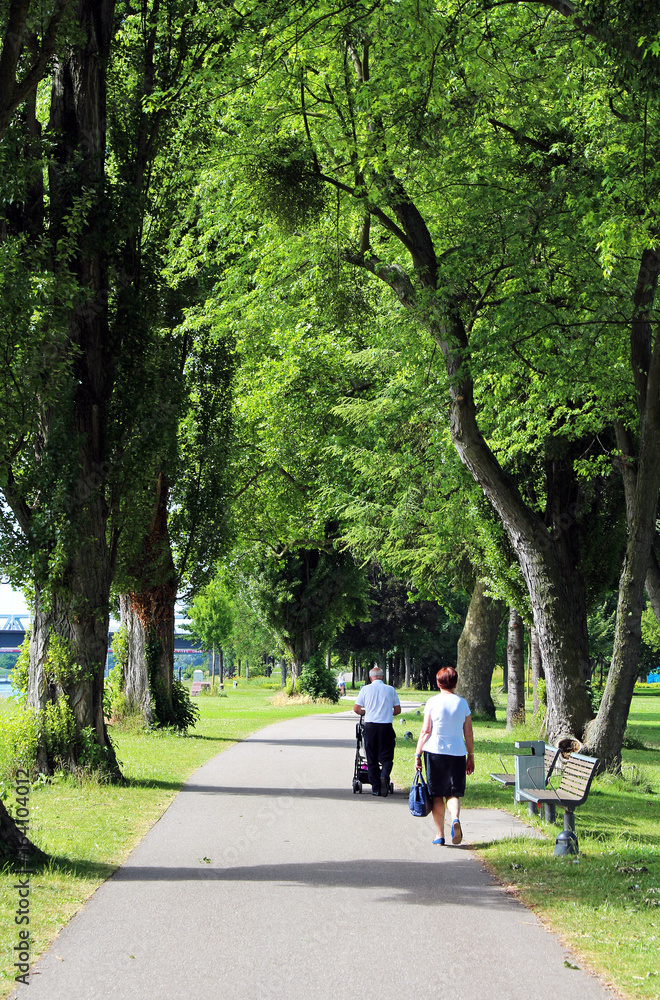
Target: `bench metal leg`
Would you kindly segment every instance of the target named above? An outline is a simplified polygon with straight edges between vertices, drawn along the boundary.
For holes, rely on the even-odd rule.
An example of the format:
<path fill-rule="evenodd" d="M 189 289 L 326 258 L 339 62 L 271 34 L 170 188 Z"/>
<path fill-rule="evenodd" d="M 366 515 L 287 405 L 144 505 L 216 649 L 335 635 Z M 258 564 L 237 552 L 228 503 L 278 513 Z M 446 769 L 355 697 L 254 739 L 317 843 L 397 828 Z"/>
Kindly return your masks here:
<path fill-rule="evenodd" d="M 575 821 L 574 812 L 567 809 L 564 815 L 564 830 L 560 832 L 556 839 L 554 856 L 578 855 L 579 851 L 578 841 L 575 832 Z"/>
<path fill-rule="evenodd" d="M 544 818 L 547 823 L 554 823 L 556 816 L 556 807 L 554 803 L 544 803 Z"/>
<path fill-rule="evenodd" d="M 528 804 L 528 813 L 530 816 L 539 815 L 539 809 L 536 803 L 529 801 Z"/>

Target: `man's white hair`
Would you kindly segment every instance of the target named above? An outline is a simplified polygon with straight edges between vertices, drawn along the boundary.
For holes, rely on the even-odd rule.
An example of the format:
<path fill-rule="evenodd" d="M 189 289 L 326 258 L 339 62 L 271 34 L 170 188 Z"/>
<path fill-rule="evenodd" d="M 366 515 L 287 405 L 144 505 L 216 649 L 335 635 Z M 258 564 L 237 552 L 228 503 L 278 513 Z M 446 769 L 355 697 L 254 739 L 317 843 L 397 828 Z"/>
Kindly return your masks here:
<path fill-rule="evenodd" d="M 382 668 L 378 666 L 372 668 L 369 672 L 369 677 L 376 676 L 384 677 L 384 672 Z"/>

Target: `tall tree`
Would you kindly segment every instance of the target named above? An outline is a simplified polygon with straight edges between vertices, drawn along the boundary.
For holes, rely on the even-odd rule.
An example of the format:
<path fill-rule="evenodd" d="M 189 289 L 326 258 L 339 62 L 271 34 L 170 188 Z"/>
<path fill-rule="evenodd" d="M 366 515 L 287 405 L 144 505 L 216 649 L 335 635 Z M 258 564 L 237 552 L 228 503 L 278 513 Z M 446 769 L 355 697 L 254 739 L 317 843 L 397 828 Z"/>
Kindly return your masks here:
<path fill-rule="evenodd" d="M 177 128 L 185 126 L 186 93 L 196 93 L 197 74 L 223 56 L 242 23 L 240 15 L 212 3 L 188 12 L 176 4 L 154 0 L 137 11 L 124 2 L 82 0 L 70 10 L 66 40 L 54 55 L 51 99 L 27 102 L 8 128 L 3 152 L 14 149 L 14 173 L 3 177 L 3 255 L 28 294 L 21 300 L 13 289 L 8 297 L 7 343 L 11 345 L 11 373 L 17 398 L 5 415 L 6 434 L 2 442 L 3 489 L 12 516 L 3 511 L 5 555 L 17 583 L 31 577 L 36 588 L 28 702 L 39 711 L 48 699 L 67 698 L 80 730 L 90 727 L 114 774 L 119 771 L 103 720 L 102 699 L 111 585 L 122 537 L 132 516 L 145 533 L 159 535 L 168 483 L 156 460 L 175 421 L 164 390 L 149 399 L 158 374 L 159 333 L 180 323 L 158 277 L 170 234 L 159 211 L 176 186 L 190 190 L 190 174 L 180 170 L 172 181 L 153 186 L 165 147 L 172 151 Z M 69 667 L 56 678 L 47 674 L 48 648 L 52 636 L 60 637 L 69 650 Z M 151 472 L 151 509 L 145 501 L 145 471 Z"/>
<path fill-rule="evenodd" d="M 603 205 L 596 209 L 603 174 L 613 170 L 606 144 L 616 145 L 626 130 L 626 118 L 607 99 L 607 79 L 590 53 L 575 73 L 588 78 L 587 88 L 567 82 L 561 51 L 570 35 L 561 21 L 519 4 L 508 10 L 452 6 L 441 10 L 381 3 L 377 17 L 361 3 L 340 15 L 327 9 L 322 28 L 308 20 L 309 45 L 296 19 L 297 50 L 269 86 L 268 128 L 279 131 L 279 142 L 256 158 L 261 192 L 273 187 L 268 178 L 287 176 L 299 194 L 272 203 L 273 211 L 306 230 L 323 202 L 318 191 L 330 187 L 346 210 L 340 251 L 345 261 L 382 281 L 432 337 L 445 362 L 448 379 L 450 428 L 455 448 L 502 520 L 526 582 L 546 672 L 549 732 L 583 732 L 592 712 L 587 694 L 586 600 L 581 573 L 580 526 L 590 506 L 589 493 L 581 488 L 578 456 L 566 454 L 565 443 L 606 426 L 617 407 L 627 408 L 626 387 L 606 383 L 606 366 L 581 365 L 577 392 L 575 378 L 577 356 L 618 356 L 620 345 L 618 307 L 630 279 L 629 256 L 608 239 L 593 240 L 593 229 L 605 226 Z M 517 387 L 507 406 L 524 404 L 515 427 L 539 453 L 549 443 L 545 477 L 526 495 L 506 468 L 489 417 L 488 395 L 502 403 L 493 386 Z M 572 238 L 575 221 L 589 216 L 593 206 L 599 219 L 582 247 Z M 603 40 L 623 37 L 623 22 L 610 26 L 603 15 L 591 35 Z M 319 70 L 319 44 L 331 35 L 342 38 L 342 50 L 326 48 Z M 595 162 L 583 154 L 596 138 L 600 154 Z M 515 366 L 502 366 L 502 350 L 517 359 Z M 575 17 L 571 29 L 583 33 L 586 21 Z M 298 107 L 297 131 L 292 125 L 291 106 Z M 638 65 L 637 41 L 627 55 Z M 602 274 L 603 244 L 611 255 Z M 625 250 L 640 244 L 637 232 Z M 437 193 L 437 176 L 446 180 Z M 642 24 L 652 27 L 652 13 Z"/>

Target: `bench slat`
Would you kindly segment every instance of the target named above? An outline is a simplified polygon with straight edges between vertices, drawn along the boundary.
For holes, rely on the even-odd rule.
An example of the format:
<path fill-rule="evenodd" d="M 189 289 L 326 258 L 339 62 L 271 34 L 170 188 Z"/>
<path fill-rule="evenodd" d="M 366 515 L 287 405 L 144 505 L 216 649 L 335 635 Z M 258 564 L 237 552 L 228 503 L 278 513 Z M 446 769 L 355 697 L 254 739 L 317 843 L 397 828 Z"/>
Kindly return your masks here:
<path fill-rule="evenodd" d="M 506 786 L 513 785 L 515 784 L 515 775 L 508 773 L 490 773 L 490 777 L 494 780 Z"/>

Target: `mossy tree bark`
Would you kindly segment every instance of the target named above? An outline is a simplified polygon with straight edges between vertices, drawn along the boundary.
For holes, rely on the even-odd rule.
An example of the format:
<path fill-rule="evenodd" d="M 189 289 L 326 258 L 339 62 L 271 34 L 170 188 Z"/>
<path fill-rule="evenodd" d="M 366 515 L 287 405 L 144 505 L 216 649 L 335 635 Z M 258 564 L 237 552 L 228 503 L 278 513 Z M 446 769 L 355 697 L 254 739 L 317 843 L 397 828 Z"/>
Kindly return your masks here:
<path fill-rule="evenodd" d="M 133 605 L 130 595 L 120 595 L 120 608 L 121 622 L 127 629 L 128 655 L 124 677 L 124 690 L 130 711 L 141 714 L 147 724 L 151 724 L 153 717 L 151 706 L 151 695 L 146 656 L 146 648 L 147 636 L 141 619 Z"/>
<path fill-rule="evenodd" d="M 108 636 L 110 588 L 114 553 L 108 541 L 108 508 L 103 487 L 108 471 L 108 414 L 114 386 L 113 346 L 108 323 L 108 258 L 104 241 L 97 236 L 104 228 L 107 66 L 114 23 L 114 0 L 80 0 L 75 9 L 76 38 L 63 53 L 54 57 L 49 127 L 55 142 L 49 159 L 47 208 L 43 186 L 29 214 L 31 222 L 45 227 L 53 248 L 51 264 L 54 273 L 69 281 L 72 275 L 85 300 L 71 310 L 62 343 L 55 347 L 52 364 L 63 372 L 58 394 L 36 400 L 41 424 L 35 445 L 38 466 L 52 477 L 52 442 L 61 440 L 63 449 L 56 488 L 61 506 L 54 505 L 51 516 L 65 526 L 60 565 L 37 574 L 34 622 L 30 650 L 28 702 L 39 711 L 48 701 L 65 697 L 72 709 L 78 733 L 88 727 L 104 752 L 109 772 L 120 776 L 103 717 L 103 688 Z M 9 469 L 6 497 L 43 568 L 53 557 L 58 544 L 54 539 L 44 542 L 36 525 L 41 510 L 29 507 Z M 62 638 L 71 652 L 71 667 L 55 679 L 49 677 L 46 666 L 52 636 Z M 75 233 L 71 232 L 71 218 L 78 218 L 81 203 L 87 206 Z M 63 265 L 58 248 L 63 244 L 71 248 Z M 39 750 L 39 766 L 49 770 L 43 747 Z"/>

